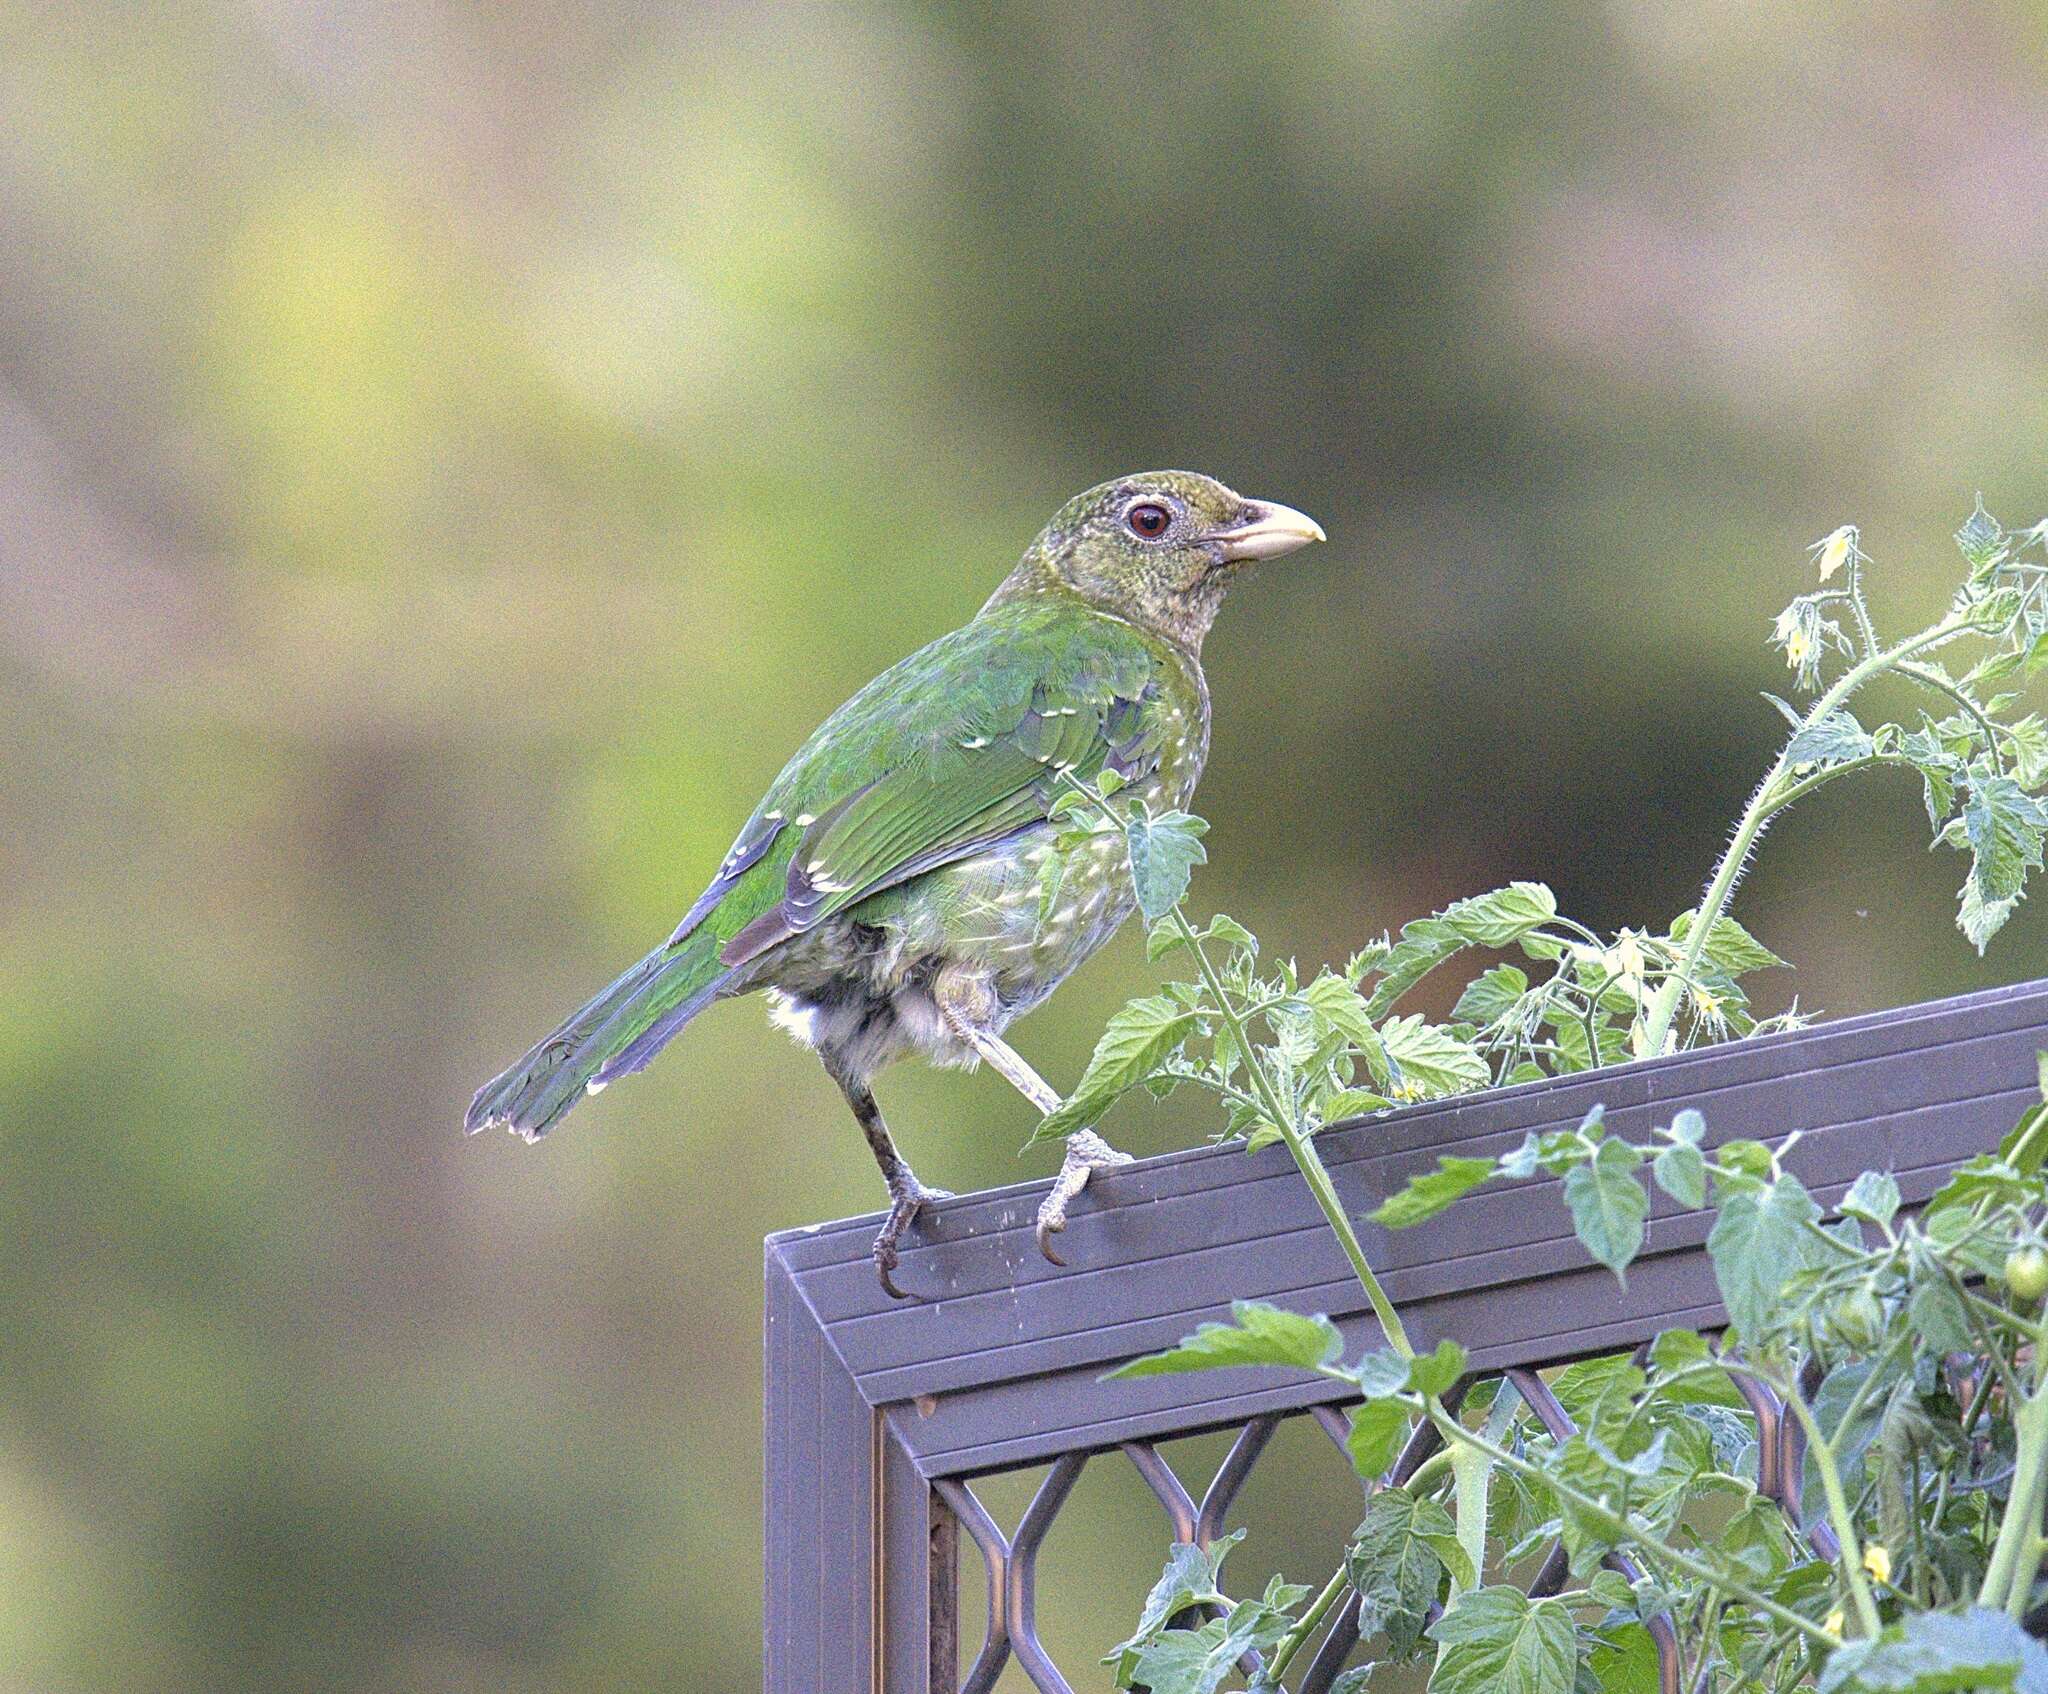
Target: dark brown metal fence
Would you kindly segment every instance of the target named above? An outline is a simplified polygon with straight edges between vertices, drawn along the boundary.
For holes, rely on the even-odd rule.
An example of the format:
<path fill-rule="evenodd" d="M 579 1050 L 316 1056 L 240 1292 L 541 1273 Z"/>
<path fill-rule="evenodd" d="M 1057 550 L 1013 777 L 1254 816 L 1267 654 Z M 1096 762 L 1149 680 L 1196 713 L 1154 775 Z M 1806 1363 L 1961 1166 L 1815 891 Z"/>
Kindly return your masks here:
<path fill-rule="evenodd" d="M 989 1688 L 1012 1657 L 1040 1691 L 1071 1687 L 1038 1640 L 1034 1609 L 1037 1557 L 1082 1469 L 1091 1463 L 1133 1463 L 1161 1504 L 1160 1541 L 1213 1539 L 1280 1419 L 1312 1415 L 1341 1443 L 1341 1386 L 1256 1368 L 1103 1383 L 1100 1374 L 1128 1357 L 1168 1345 L 1242 1297 L 1336 1318 L 1352 1355 L 1380 1341 L 1360 1290 L 1283 1148 L 1250 1155 L 1228 1145 L 1176 1155 L 1099 1175 L 1063 1239 L 1064 1272 L 1038 1257 L 1031 1230 L 1042 1182 L 947 1201 L 921 1222 L 899 1278 L 918 1298 L 898 1304 L 880 1293 L 868 1254 L 874 1217 L 774 1235 L 766 1244 L 766 1688 L 770 1694 L 944 1694 Z M 1531 1131 L 1575 1124 L 1597 1101 L 1615 1129 L 1638 1139 L 1688 1105 L 1705 1114 L 1710 1141 L 1805 1133 L 1787 1163 L 1827 1202 L 1864 1168 L 1891 1169 L 1910 1203 L 1925 1198 L 1957 1161 L 1993 1146 L 2036 1093 L 2036 1050 L 2048 1045 L 2048 980 L 1588 1074 L 1414 1107 L 1327 1133 L 1320 1144 L 1346 1205 L 1361 1216 L 1443 1152 L 1495 1155 Z M 1537 1370 L 1642 1343 L 1669 1326 L 1710 1328 L 1724 1321 L 1704 1252 L 1705 1221 L 1655 1194 L 1646 1247 L 1623 1288 L 1576 1245 L 1561 1198 L 1527 1185 L 1471 1197 L 1426 1225 L 1395 1235 L 1366 1226 L 1366 1244 L 1419 1347 L 1458 1338 L 1480 1376 L 1506 1374 L 1545 1421 L 1562 1416 Z M 1154 1443 L 1219 1428 L 1240 1432 L 1203 1499 L 1190 1498 Z M 976 1498 L 976 1477 L 1051 1463 L 1023 1520 L 1006 1532 Z M 962 1528 L 983 1556 L 989 1620 L 984 1640 L 959 1640 L 957 1578 Z M 1787 1500 L 1800 1466 L 1774 1405 L 1758 1405 L 1762 1489 Z M 1293 1684 L 1297 1694 L 1326 1689 L 1353 1644 L 1341 1626 L 1331 1648 Z"/>

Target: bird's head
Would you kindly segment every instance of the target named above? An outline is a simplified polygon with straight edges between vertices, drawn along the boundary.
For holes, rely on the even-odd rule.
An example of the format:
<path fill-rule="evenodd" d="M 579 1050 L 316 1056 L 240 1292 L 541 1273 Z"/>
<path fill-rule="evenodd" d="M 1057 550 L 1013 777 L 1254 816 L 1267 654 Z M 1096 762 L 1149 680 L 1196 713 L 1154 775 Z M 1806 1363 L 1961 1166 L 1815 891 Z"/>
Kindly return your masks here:
<path fill-rule="evenodd" d="M 1287 506 L 1242 497 L 1212 478 L 1180 470 L 1129 475 L 1100 485 L 1070 500 L 1047 525 L 990 605 L 1032 594 L 1066 593 L 1164 635 L 1192 651 L 1198 650 L 1230 583 L 1246 563 L 1283 556 L 1325 536 L 1319 524 Z"/>

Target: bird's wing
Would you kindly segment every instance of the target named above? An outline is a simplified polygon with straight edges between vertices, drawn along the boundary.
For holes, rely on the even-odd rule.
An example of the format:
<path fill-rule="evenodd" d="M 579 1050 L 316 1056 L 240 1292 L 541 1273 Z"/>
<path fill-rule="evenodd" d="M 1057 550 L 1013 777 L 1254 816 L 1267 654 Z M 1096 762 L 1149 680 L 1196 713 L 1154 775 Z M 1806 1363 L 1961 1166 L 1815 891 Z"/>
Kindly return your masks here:
<path fill-rule="evenodd" d="M 1144 637 L 1119 621 L 1060 607 L 989 615 L 886 672 L 826 723 L 786 769 L 738 839 L 720 874 L 677 932 L 679 939 L 713 910 L 721 910 L 722 960 L 736 966 L 884 889 L 982 849 L 1046 818 L 1064 772 L 1088 781 L 1108 763 L 1132 777 L 1157 767 L 1161 729 L 1145 703 L 1156 692 L 1159 655 Z M 751 911 L 727 910 L 726 889 L 758 889 Z M 779 864 L 783 873 L 771 899 L 761 879 Z"/>

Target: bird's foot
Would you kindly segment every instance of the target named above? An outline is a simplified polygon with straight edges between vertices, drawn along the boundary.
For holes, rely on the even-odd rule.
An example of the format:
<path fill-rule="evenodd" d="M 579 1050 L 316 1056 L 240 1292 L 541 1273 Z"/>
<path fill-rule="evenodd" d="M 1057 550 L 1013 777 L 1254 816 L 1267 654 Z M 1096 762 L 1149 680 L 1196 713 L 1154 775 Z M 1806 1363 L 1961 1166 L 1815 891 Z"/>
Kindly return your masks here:
<path fill-rule="evenodd" d="M 911 1296 L 896 1286 L 892 1276 L 900 1262 L 898 1243 L 920 1211 L 931 1202 L 953 1198 L 951 1191 L 924 1186 L 912 1178 L 891 1188 L 891 1206 L 883 1226 L 875 1238 L 871 1249 L 881 1286 L 892 1299 L 905 1299 Z"/>
<path fill-rule="evenodd" d="M 1039 1250 L 1048 1261 L 1063 1268 L 1066 1263 L 1051 1246 L 1051 1237 L 1067 1228 L 1067 1207 L 1087 1184 L 1093 1171 L 1133 1162 L 1132 1156 L 1118 1151 L 1090 1129 L 1068 1137 L 1062 1165 L 1051 1190 L 1039 1208 L 1035 1232 Z"/>

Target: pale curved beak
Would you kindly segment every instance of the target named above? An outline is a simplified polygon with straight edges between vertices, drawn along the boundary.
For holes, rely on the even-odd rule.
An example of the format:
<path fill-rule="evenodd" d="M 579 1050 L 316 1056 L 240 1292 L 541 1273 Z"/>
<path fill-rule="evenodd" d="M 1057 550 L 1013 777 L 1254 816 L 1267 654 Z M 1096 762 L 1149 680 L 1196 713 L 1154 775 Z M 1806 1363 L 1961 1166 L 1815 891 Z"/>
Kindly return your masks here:
<path fill-rule="evenodd" d="M 1251 519 L 1231 529 L 1214 532 L 1210 539 L 1220 544 L 1224 561 L 1257 561 L 1279 557 L 1327 538 L 1320 525 L 1298 510 L 1272 502 L 1247 501 Z"/>

